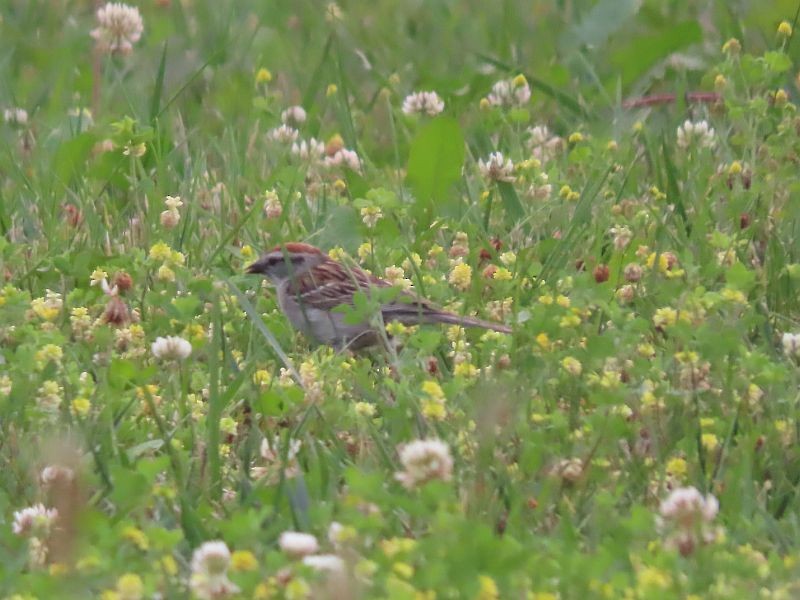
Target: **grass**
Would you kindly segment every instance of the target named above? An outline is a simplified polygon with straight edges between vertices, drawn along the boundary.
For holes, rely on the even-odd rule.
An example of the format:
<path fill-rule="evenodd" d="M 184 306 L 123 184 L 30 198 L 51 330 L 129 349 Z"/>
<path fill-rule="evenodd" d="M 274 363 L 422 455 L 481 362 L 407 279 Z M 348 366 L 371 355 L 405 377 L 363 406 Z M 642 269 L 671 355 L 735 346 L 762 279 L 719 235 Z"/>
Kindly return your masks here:
<path fill-rule="evenodd" d="M 797 208 L 796 5 L 779 1 L 770 6 L 649 2 L 413 3 L 176 2 L 141 3 L 144 33 L 128 55 L 96 53 L 89 32 L 97 26 L 92 3 L 11 0 L 0 11 L 0 104 L 6 111 L 0 167 L 0 592 L 7 598 L 437 598 L 791 598 L 797 596 L 800 366 L 800 221 Z M 307 241 L 455 311 L 512 325 L 512 336 L 445 326 L 387 327 L 400 344 L 395 352 L 335 353 L 292 331 L 268 285 L 243 271 L 260 252 L 284 241 Z M 293 136 L 325 146 L 322 156 L 303 157 L 275 137 L 284 111 L 296 104 L 308 115 Z M 445 104 L 442 114 L 404 114 L 405 97 L 433 89 Z M 190 342 L 191 355 L 161 352 L 166 335 Z M 375 304 L 364 296 L 343 311 L 369 319 Z M 430 451 L 436 462 L 408 466 L 413 451 Z M 316 543 L 284 537 L 291 530 L 315 535 Z M 419 450 L 417 439 L 444 443 Z"/>

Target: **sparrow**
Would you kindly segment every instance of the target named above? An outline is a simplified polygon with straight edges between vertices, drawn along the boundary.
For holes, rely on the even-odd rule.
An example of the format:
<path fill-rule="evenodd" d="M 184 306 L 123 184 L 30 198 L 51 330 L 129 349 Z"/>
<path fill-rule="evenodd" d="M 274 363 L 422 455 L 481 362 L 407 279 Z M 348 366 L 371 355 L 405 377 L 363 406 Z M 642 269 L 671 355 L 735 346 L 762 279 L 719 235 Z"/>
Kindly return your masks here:
<path fill-rule="evenodd" d="M 344 323 L 344 313 L 333 310 L 340 305 L 353 305 L 353 297 L 358 291 L 368 295 L 372 289 L 393 287 L 390 283 L 355 266 L 347 266 L 333 259 L 314 246 L 298 242 L 290 242 L 276 246 L 247 267 L 247 273 L 266 276 L 275 286 L 279 306 L 294 328 L 318 343 L 331 346 L 338 350 L 357 350 L 380 343 L 383 338 L 373 322 L 367 320 L 354 324 Z M 379 308 L 383 323 L 394 321 L 407 325 L 440 323 L 487 329 L 509 334 L 512 330 L 506 325 L 451 313 L 409 291 L 400 291 L 396 297 Z"/>

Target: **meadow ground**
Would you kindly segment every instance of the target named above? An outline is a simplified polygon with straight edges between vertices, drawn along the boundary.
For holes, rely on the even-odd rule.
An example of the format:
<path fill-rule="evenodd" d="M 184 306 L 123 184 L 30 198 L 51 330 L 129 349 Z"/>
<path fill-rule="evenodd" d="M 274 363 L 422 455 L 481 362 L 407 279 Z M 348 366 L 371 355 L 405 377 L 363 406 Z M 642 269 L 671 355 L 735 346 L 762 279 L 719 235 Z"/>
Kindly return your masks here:
<path fill-rule="evenodd" d="M 8 598 L 387 598 L 662 599 L 795 598 L 800 596 L 798 403 L 800 399 L 800 218 L 797 3 L 651 0 L 349 2 L 146 0 L 129 7 L 74 0 L 5 0 L 0 8 L 0 274 L 0 596 Z M 352 355 L 316 346 L 290 328 L 266 282 L 243 271 L 264 250 L 284 241 L 306 241 L 459 313 L 507 323 L 512 335 L 448 326 L 386 326 L 400 348 Z M 376 299 L 362 296 L 344 310 L 353 320 L 374 315 Z"/>

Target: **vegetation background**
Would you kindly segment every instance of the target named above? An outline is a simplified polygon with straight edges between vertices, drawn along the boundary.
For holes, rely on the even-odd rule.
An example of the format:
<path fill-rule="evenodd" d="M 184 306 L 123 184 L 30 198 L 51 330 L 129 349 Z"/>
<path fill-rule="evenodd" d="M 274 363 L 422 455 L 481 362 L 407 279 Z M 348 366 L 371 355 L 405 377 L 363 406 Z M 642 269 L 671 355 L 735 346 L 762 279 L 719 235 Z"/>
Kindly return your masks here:
<path fill-rule="evenodd" d="M 800 223 L 798 219 L 797 2 L 641 0 L 349 2 L 149 0 L 136 3 L 144 28 L 128 52 L 102 52 L 92 35 L 101 5 L 85 0 L 5 0 L 0 7 L 0 175 L 0 572 L 0 592 L 10 598 L 522 598 L 793 598 L 800 594 L 798 407 L 800 374 Z M 510 323 L 513 336 L 438 327 L 389 328 L 403 346 L 394 353 L 334 354 L 291 331 L 268 287 L 243 272 L 260 251 L 289 240 L 308 241 L 455 310 Z M 442 114 L 406 114 L 407 95 L 433 90 L 445 105 Z M 348 310 L 354 319 L 374 314 L 374 303 L 361 296 Z M 298 145 L 313 138 L 326 145 L 318 156 Z M 414 439 L 444 442 L 410 447 Z"/>

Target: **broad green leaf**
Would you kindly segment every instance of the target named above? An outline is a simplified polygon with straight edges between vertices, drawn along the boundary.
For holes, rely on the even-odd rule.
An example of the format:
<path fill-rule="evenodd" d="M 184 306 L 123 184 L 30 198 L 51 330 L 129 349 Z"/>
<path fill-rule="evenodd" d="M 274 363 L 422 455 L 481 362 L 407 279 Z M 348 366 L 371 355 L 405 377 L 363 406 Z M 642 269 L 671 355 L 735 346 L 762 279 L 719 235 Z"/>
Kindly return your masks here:
<path fill-rule="evenodd" d="M 423 126 L 411 143 L 407 171 L 407 178 L 419 201 L 425 203 L 441 199 L 445 194 L 450 186 L 460 178 L 465 154 L 463 134 L 456 120 L 450 117 L 438 117 Z"/>
<path fill-rule="evenodd" d="M 564 32 L 560 40 L 562 48 L 574 48 L 580 46 L 599 46 L 605 43 L 610 36 L 622 29 L 639 10 L 641 2 L 634 0 L 600 0 L 585 14 L 581 20 Z"/>
<path fill-rule="evenodd" d="M 688 46 L 702 41 L 702 29 L 696 21 L 685 21 L 666 28 L 657 33 L 652 33 L 632 38 L 624 48 L 613 53 L 610 58 L 610 62 L 616 69 L 613 80 L 608 83 L 616 86 L 617 76 L 620 80 L 624 89 L 634 82 L 660 61 L 665 59 L 671 54 Z"/>

